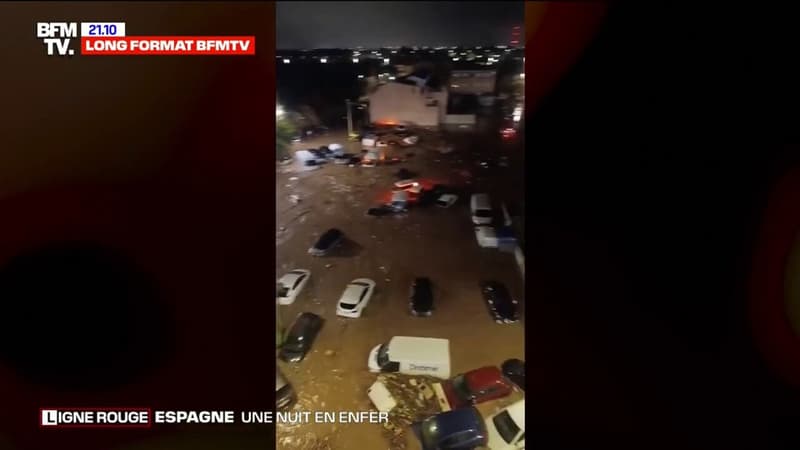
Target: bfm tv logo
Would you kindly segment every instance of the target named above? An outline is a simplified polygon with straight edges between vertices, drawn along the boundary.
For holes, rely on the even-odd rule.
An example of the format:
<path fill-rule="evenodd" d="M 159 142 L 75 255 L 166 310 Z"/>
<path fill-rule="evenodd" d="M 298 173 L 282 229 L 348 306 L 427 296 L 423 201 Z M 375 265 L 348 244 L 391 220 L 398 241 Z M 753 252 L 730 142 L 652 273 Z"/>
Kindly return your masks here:
<path fill-rule="evenodd" d="M 71 56 L 76 52 L 70 47 L 71 38 L 78 38 L 78 30 L 77 23 L 55 22 L 37 22 L 36 27 L 36 37 L 42 40 L 46 46 L 48 55 Z"/>

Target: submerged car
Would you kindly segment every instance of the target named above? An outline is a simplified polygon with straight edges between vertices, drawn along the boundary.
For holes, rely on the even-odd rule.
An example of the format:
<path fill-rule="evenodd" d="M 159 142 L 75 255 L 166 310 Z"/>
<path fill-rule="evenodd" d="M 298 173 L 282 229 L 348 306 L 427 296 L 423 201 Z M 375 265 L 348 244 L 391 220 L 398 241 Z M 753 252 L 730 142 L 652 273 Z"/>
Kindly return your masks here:
<path fill-rule="evenodd" d="M 342 153 L 342 154 L 334 156 L 334 164 L 344 165 L 347 164 L 351 163 L 351 162 L 354 157 L 352 154 L 346 153 Z"/>
<path fill-rule="evenodd" d="M 277 280 L 279 287 L 277 295 L 277 300 L 280 305 L 289 305 L 294 302 L 310 278 L 310 271 L 303 269 L 294 269 Z"/>
<path fill-rule="evenodd" d="M 525 400 L 523 399 L 514 403 L 486 420 L 486 427 L 488 435 L 488 442 L 487 447 L 493 450 L 513 450 L 525 448 Z"/>
<path fill-rule="evenodd" d="M 500 369 L 494 366 L 486 366 L 461 374 L 434 387 L 440 405 L 443 411 L 462 408 L 487 401 L 501 398 L 507 396 L 513 392 L 513 386 L 510 381 L 506 379 Z"/>
<path fill-rule="evenodd" d="M 436 201 L 436 206 L 444 208 L 448 208 L 457 202 L 458 196 L 454 194 L 442 194 Z"/>
<path fill-rule="evenodd" d="M 338 302 L 336 314 L 339 316 L 351 318 L 359 318 L 368 304 L 375 289 L 375 281 L 365 278 L 360 278 L 352 281 L 348 284 Z"/>
<path fill-rule="evenodd" d="M 481 284 L 481 288 L 483 296 L 492 317 L 497 323 L 513 323 L 519 320 L 517 309 L 518 300 L 514 300 L 506 288 L 503 284 L 495 281 L 488 281 Z"/>
<path fill-rule="evenodd" d="M 341 231 L 335 228 L 331 228 L 321 235 L 317 241 L 308 251 L 309 254 L 313 256 L 323 256 L 329 253 L 333 249 L 342 243 L 344 235 Z"/>
<path fill-rule="evenodd" d="M 319 316 L 312 313 L 306 312 L 298 315 L 294 322 L 287 332 L 284 342 L 279 353 L 279 357 L 286 362 L 298 362 L 303 360 L 313 343 L 323 324 L 323 319 Z"/>
<path fill-rule="evenodd" d="M 503 362 L 501 366 L 502 371 L 505 377 L 512 381 L 517 387 L 523 390 L 525 389 L 525 366 L 524 361 L 517 359 L 510 359 Z"/>
<path fill-rule="evenodd" d="M 433 309 L 433 292 L 431 280 L 423 276 L 415 279 L 411 287 L 410 300 L 410 310 L 413 315 L 418 316 L 431 316 Z"/>
<path fill-rule="evenodd" d="M 278 367 L 276 365 L 276 405 L 277 409 L 281 409 L 290 405 L 296 398 L 295 392 L 292 387 L 285 378 Z"/>
<path fill-rule="evenodd" d="M 412 423 L 412 430 L 419 441 L 423 450 L 448 450 L 473 449 L 486 446 L 488 439 L 486 425 L 479 411 L 472 407 L 439 413 L 420 422 Z"/>

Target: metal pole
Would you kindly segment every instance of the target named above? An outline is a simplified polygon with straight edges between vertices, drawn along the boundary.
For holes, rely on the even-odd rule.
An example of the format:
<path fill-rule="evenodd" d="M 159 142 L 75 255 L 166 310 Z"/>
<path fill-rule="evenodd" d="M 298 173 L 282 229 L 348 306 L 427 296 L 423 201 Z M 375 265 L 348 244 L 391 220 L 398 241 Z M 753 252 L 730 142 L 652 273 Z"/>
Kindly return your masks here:
<path fill-rule="evenodd" d="M 354 133 L 353 132 L 352 116 L 351 109 L 351 104 L 348 98 L 347 100 L 346 98 L 347 117 L 348 131 L 348 138 L 352 137 Z"/>

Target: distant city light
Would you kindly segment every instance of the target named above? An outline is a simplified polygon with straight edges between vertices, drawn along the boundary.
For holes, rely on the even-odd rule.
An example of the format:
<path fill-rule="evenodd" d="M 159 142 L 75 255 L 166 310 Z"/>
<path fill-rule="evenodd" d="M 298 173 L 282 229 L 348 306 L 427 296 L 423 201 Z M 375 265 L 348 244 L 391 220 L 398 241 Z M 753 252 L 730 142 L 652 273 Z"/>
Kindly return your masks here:
<path fill-rule="evenodd" d="M 327 58 L 323 58 L 325 57 L 321 58 L 320 59 L 320 63 L 327 63 Z"/>
<path fill-rule="evenodd" d="M 520 79 L 524 79 L 525 78 L 525 74 L 523 73 L 522 72 L 519 76 Z"/>
<path fill-rule="evenodd" d="M 290 59 L 286 58 L 287 59 L 283 59 L 283 63 L 285 64 L 289 64 L 291 62 Z"/>
<path fill-rule="evenodd" d="M 384 64 L 390 64 L 390 59 L 388 58 L 384 58 L 383 61 Z"/>
<path fill-rule="evenodd" d="M 353 58 L 352 61 L 353 63 L 357 63 L 359 62 L 359 58 Z"/>
<path fill-rule="evenodd" d="M 396 79 L 395 76 L 389 76 L 389 80 L 394 80 Z"/>
<path fill-rule="evenodd" d="M 358 75 L 359 80 L 360 79 L 363 79 L 364 77 L 364 75 Z"/>
<path fill-rule="evenodd" d="M 276 105 L 276 118 L 279 118 L 283 116 L 284 115 L 284 111 L 282 107 L 280 105 Z"/>
<path fill-rule="evenodd" d="M 459 61 L 460 58 L 456 57 L 453 57 L 452 60 L 455 61 Z"/>

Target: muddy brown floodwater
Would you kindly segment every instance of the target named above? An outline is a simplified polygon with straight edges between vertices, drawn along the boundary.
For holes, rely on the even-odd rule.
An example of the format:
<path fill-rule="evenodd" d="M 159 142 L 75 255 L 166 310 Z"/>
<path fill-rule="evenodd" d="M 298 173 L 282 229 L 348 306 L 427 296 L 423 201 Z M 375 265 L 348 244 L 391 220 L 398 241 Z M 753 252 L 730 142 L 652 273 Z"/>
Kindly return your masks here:
<path fill-rule="evenodd" d="M 388 155 L 407 159 L 400 164 L 367 168 L 330 164 L 308 172 L 295 165 L 277 167 L 277 278 L 296 267 L 311 270 L 311 280 L 294 304 L 278 309 L 285 327 L 301 312 L 313 312 L 326 320 L 308 356 L 298 364 L 278 363 L 299 396 L 291 411 L 368 411 L 374 409 L 365 391 L 378 377 L 366 369 L 369 349 L 397 335 L 443 338 L 450 339 L 452 375 L 488 365 L 499 365 L 508 358 L 524 359 L 524 322 L 502 325 L 491 320 L 480 293 L 479 281 L 493 279 L 504 283 L 525 309 L 522 277 L 511 253 L 477 247 L 468 210 L 468 197 L 464 196 L 448 210 L 435 207 L 413 209 L 403 216 L 373 217 L 364 214 L 391 190 L 396 171 L 403 167 L 418 174 L 418 178 L 458 186 L 467 190 L 486 182 L 467 153 L 457 150 L 444 156 L 430 147 L 432 137 L 424 136 L 419 146 L 408 149 L 389 149 Z M 397 429 L 373 423 L 304 423 L 277 425 L 278 449 L 416 449 L 420 447 L 407 426 Z M 338 318 L 335 313 L 337 301 L 349 280 L 366 277 L 376 281 L 376 292 L 360 319 Z M 433 281 L 436 311 L 430 318 L 417 318 L 408 313 L 408 294 L 413 277 L 427 276 Z M 323 231 L 333 227 L 341 229 L 348 239 L 345 245 L 329 256 L 313 258 L 306 251 Z M 334 143 L 343 144 L 349 152 L 360 153 L 360 143 L 347 142 L 343 132 L 295 145 L 295 150 Z M 523 396 L 519 391 L 510 397 L 478 406 L 486 417 Z"/>

